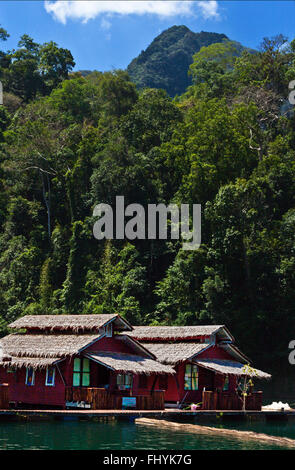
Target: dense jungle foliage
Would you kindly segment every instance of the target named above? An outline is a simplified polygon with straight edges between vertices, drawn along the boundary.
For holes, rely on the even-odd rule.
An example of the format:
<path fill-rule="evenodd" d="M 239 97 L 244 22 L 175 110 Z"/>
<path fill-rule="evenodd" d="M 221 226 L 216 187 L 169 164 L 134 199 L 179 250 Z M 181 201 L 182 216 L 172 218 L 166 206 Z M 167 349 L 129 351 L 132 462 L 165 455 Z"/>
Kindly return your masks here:
<path fill-rule="evenodd" d="M 17 50 L 0 53 L 0 70 L 4 91 L 4 106 L 0 107 L 1 171 L 0 182 L 0 332 L 5 335 L 8 323 L 25 314 L 95 313 L 118 312 L 134 324 L 226 324 L 239 341 L 241 348 L 260 366 L 271 370 L 287 363 L 288 345 L 295 330 L 295 120 L 292 106 L 288 102 L 288 84 L 295 76 L 295 41 L 289 43 L 281 36 L 264 40 L 256 55 L 246 50 L 236 54 L 236 44 L 227 40 L 201 48 L 195 55 L 190 70 L 192 84 L 183 95 L 173 100 L 163 90 L 146 88 L 138 91 L 126 72 L 121 70 L 103 73 L 94 72 L 84 76 L 71 72 L 75 63 L 70 52 L 60 48 L 53 42 L 40 45 L 24 34 Z M 145 206 L 149 203 L 197 203 L 202 205 L 202 245 L 198 251 L 183 251 L 179 241 L 137 240 L 98 241 L 93 236 L 93 207 L 100 202 L 113 204 L 117 195 L 125 195 L 125 205 L 135 202 Z M 7 32 L 1 28 L 1 40 L 7 39 Z"/>

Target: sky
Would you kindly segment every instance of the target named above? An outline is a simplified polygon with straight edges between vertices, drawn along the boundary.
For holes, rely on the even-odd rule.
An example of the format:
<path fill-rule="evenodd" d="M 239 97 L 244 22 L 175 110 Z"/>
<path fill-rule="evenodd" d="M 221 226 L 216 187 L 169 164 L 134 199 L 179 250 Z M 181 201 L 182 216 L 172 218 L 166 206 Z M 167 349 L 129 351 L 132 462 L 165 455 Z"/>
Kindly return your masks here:
<path fill-rule="evenodd" d="M 8 50 L 15 48 L 22 34 L 29 34 L 36 42 L 42 43 L 54 40 L 60 47 L 69 48 L 76 62 L 75 70 L 110 70 L 118 68 L 126 68 L 130 61 L 146 48 L 156 36 L 166 29 L 174 25 L 185 25 L 194 32 L 207 31 L 227 34 L 229 38 L 240 42 L 247 47 L 258 48 L 263 38 L 281 33 L 293 40 L 295 36 L 295 0 L 270 1 L 234 0 L 171 1 L 167 0 L 147 1 L 142 0 L 120 1 L 71 0 L 65 1 L 47 0 L 0 0 L 0 23 L 10 34 L 9 40 L 1 45 L 1 49 Z"/>

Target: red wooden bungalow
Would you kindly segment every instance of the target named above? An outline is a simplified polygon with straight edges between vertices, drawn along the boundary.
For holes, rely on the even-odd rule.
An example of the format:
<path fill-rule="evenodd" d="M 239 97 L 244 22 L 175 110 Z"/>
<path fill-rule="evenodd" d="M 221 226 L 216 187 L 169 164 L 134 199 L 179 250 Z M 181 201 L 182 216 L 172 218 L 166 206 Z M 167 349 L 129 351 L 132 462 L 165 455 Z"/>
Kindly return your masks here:
<path fill-rule="evenodd" d="M 211 326 L 202 326 L 172 327 L 168 326 L 144 327 L 134 327 L 133 331 L 127 334 L 139 341 L 143 346 L 154 354 L 160 363 L 173 366 L 177 374 L 161 376 L 158 387 L 166 390 L 165 397 L 166 402 L 185 404 L 186 403 L 202 403 L 202 409 L 242 409 L 243 402 L 241 398 L 242 387 L 240 383 L 246 375 L 256 378 L 271 379 L 270 374 L 246 366 L 251 362 L 234 344 L 234 338 L 224 325 L 213 325 Z M 256 392 L 252 391 L 247 397 L 246 408 L 251 409 L 261 409 L 262 401 L 262 392 Z"/>
<path fill-rule="evenodd" d="M 22 317 L 9 326 L 17 331 L 1 339 L 0 347 L 0 384 L 8 384 L 8 388 L 0 387 L 0 408 L 6 405 L 2 403 L 5 389 L 7 406 L 22 407 L 67 408 L 118 409 L 129 406 L 139 409 L 164 409 L 164 402 L 186 404 L 203 402 L 203 409 L 240 409 L 243 403 L 237 393 L 238 380 L 246 375 L 245 366 L 249 361 L 234 344 L 234 339 L 225 326 L 157 327 L 133 327 L 124 319 L 118 315 L 39 315 Z M 261 392 L 253 393 L 247 399 L 247 409 L 261 409 Z M 255 377 L 270 378 L 269 374 L 255 369 Z"/>
<path fill-rule="evenodd" d="M 158 375 L 175 374 L 174 369 L 155 360 L 155 356 L 137 341 L 125 334 L 133 329 L 129 323 L 118 315 L 38 315 L 22 317 L 9 326 L 13 329 L 26 331 L 9 335 L 1 339 L 2 355 L 0 366 L 0 383 L 7 383 L 9 387 L 9 404 L 18 407 L 90 407 L 96 409 L 106 409 L 121 408 L 125 404 L 134 405 L 134 401 L 129 397 L 137 397 L 137 408 L 158 409 L 164 407 L 164 392 L 156 391 L 155 386 Z"/>

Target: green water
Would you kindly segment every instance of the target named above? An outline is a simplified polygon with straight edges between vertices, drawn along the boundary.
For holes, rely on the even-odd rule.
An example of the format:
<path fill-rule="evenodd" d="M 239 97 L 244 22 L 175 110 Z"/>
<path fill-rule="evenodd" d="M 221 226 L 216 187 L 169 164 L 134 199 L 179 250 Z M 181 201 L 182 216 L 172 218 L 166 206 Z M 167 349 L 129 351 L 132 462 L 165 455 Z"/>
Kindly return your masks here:
<path fill-rule="evenodd" d="M 142 425 L 137 425 L 131 422 L 108 422 L 54 421 L 52 422 L 0 422 L 0 450 L 28 450 L 32 449 L 57 450 L 95 450 L 102 449 L 119 450 L 142 449 L 154 450 L 158 449 L 163 450 L 203 450 L 234 450 L 284 449 L 283 447 L 266 444 L 256 441 L 250 441 L 246 442 L 232 438 L 219 437 L 210 435 L 199 435 L 178 431 L 149 427 Z M 254 431 L 295 438 L 295 424 L 285 424 L 268 425 L 263 423 L 247 424 L 235 424 L 220 425 L 223 427 L 241 429 L 250 429 Z"/>

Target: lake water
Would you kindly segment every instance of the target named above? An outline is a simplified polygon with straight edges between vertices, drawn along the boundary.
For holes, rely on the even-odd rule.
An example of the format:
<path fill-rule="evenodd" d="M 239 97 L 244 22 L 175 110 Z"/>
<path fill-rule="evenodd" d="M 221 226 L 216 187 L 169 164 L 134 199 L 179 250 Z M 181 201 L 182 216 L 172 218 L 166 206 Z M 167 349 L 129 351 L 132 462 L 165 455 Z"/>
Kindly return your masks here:
<path fill-rule="evenodd" d="M 128 450 L 132 449 L 165 450 L 200 450 L 204 449 L 213 450 L 226 450 L 239 449 L 243 450 L 276 449 L 283 449 L 282 446 L 269 445 L 258 441 L 243 441 L 238 439 L 208 435 L 198 435 L 179 431 L 150 427 L 129 422 L 58 421 L 44 422 L 0 422 L 0 450 L 28 450 L 32 449 L 51 450 Z M 230 428 L 260 432 L 272 435 L 289 437 L 295 439 L 295 424 L 273 424 L 257 423 L 251 424 L 234 423 L 219 426 Z"/>

